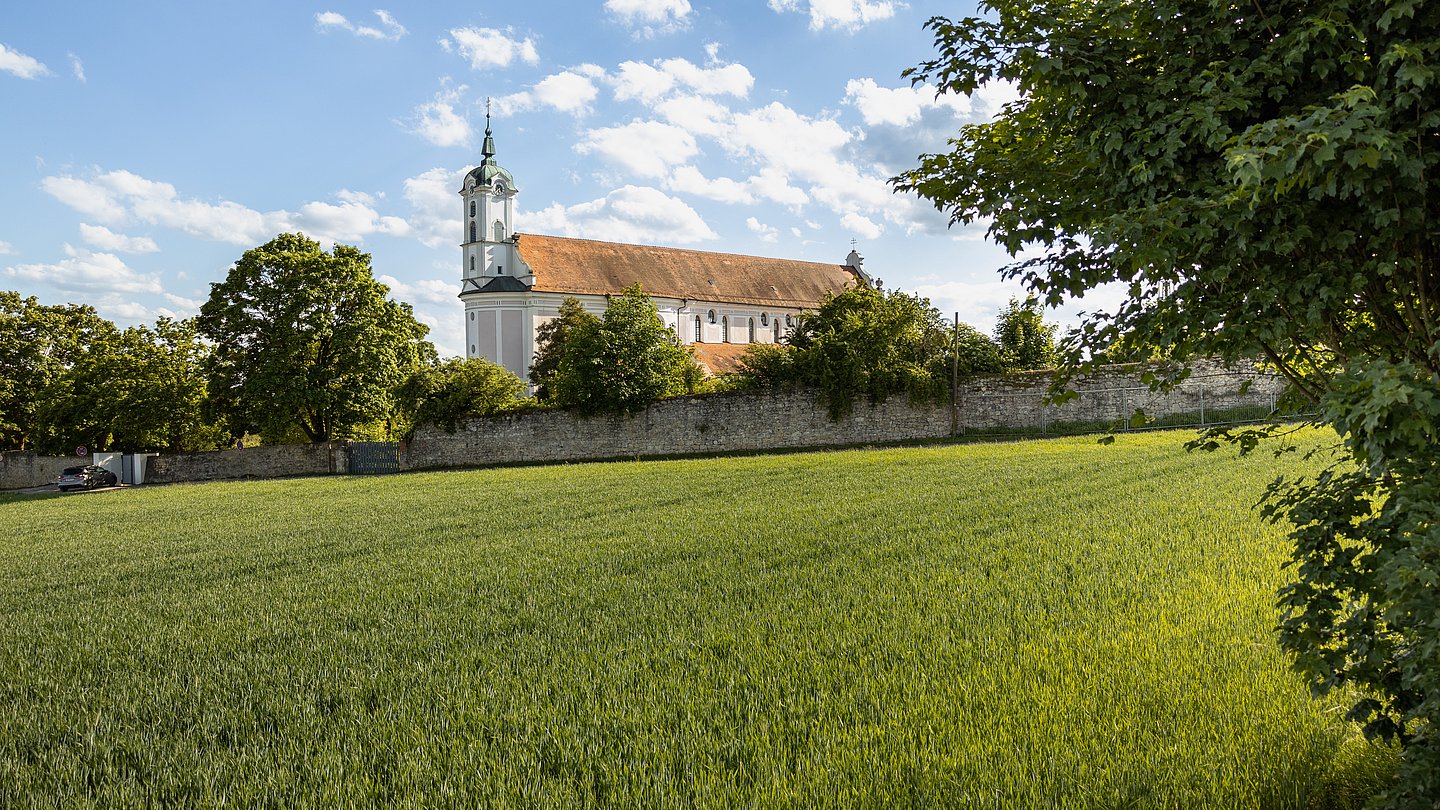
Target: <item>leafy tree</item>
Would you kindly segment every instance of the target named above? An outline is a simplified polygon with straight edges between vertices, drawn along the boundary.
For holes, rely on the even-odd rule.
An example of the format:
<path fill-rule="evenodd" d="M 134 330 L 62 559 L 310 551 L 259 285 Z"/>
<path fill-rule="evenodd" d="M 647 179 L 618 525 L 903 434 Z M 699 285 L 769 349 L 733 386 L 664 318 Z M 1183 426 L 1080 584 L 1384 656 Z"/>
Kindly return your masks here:
<path fill-rule="evenodd" d="M 961 377 L 972 376 L 976 374 L 999 373 L 1006 370 L 1006 364 L 1002 358 L 1001 349 L 994 340 L 968 324 L 961 323 L 951 326 L 954 351 L 957 355 L 956 370 Z"/>
<path fill-rule="evenodd" d="M 94 341 L 43 393 L 37 412 L 37 448 L 59 454 L 81 443 L 100 449 L 188 451 L 215 449 L 224 439 L 222 430 L 202 416 L 207 383 L 203 368 L 210 349 L 199 339 L 193 319 L 179 322 L 161 317 L 153 329 L 143 326 L 129 328 L 105 340 Z"/>
<path fill-rule="evenodd" d="M 1259 356 L 1323 409 L 1322 420 L 1337 429 L 1349 458 L 1315 480 L 1288 482 L 1272 491 L 1268 513 L 1293 525 L 1295 582 L 1283 589 L 1280 639 L 1318 691 L 1351 690 L 1361 695 L 1350 714 L 1373 736 L 1398 738 L 1404 745 L 1400 779 L 1386 797 L 1392 806 L 1433 806 L 1440 801 L 1440 621 L 1440 463 L 1440 227 L 1440 84 L 1440 3 L 1283 0 L 1266 3 L 988 0 L 985 18 L 930 20 L 939 54 L 908 74 L 950 93 L 969 93 L 986 82 L 1014 81 L 1019 95 L 994 120 L 961 128 L 946 154 L 926 155 L 895 184 L 931 200 L 957 223 L 989 219 L 989 235 L 1015 255 L 1032 256 L 1007 268 L 1051 304 L 1112 281 L 1125 284 L 1129 296 L 1113 313 L 1092 316 L 1067 339 L 1063 359 L 1072 373 L 1084 369 L 1083 354 L 1129 343 L 1160 349 L 1178 359 L 1210 355 L 1238 362 Z M 1215 435 L 1252 448 L 1262 432 Z"/>
<path fill-rule="evenodd" d="M 1031 296 L 1023 303 L 1012 297 L 1008 305 L 1000 311 L 994 331 L 994 336 L 1002 363 L 1007 370 L 1023 371 L 1054 368 L 1057 352 L 1055 340 L 1056 326 L 1045 323 L 1037 300 Z"/>
<path fill-rule="evenodd" d="M 864 396 L 877 403 L 893 393 L 905 392 L 918 401 L 944 398 L 950 375 L 948 351 L 952 340 L 945 322 L 926 299 L 899 291 L 883 292 L 863 283 L 837 294 L 827 296 L 815 312 L 804 315 L 788 341 L 796 353 L 792 362 L 799 381 L 816 388 L 833 419 L 849 412 L 854 398 Z"/>
<path fill-rule="evenodd" d="M 30 449 L 38 429 L 37 410 L 46 399 L 40 393 L 51 386 L 92 347 L 113 339 L 117 331 L 112 323 L 98 316 L 92 307 L 70 304 L 53 306 L 41 305 L 35 297 L 23 298 L 16 292 L 0 291 L 0 449 Z"/>
<path fill-rule="evenodd" d="M 408 415 L 411 428 L 424 423 L 433 423 L 452 433 L 456 431 L 460 422 L 468 418 L 490 415 L 514 408 L 524 388 L 523 381 L 505 368 L 481 358 L 468 359 L 452 358 L 442 362 L 425 366 L 413 373 L 398 394 Z"/>
<path fill-rule="evenodd" d="M 585 310 L 579 300 L 573 297 L 567 297 L 562 302 L 557 316 L 536 329 L 536 353 L 530 371 L 530 380 L 534 386 L 537 399 L 543 402 L 553 400 L 553 388 L 561 360 L 567 349 L 570 337 L 583 329 L 592 329 L 598 326 L 599 318 Z"/>
<path fill-rule="evenodd" d="M 738 362 L 738 368 L 734 375 L 738 380 L 738 387 L 742 388 L 786 386 L 800 384 L 799 374 L 795 366 L 795 349 L 783 343 L 768 344 L 762 343 L 748 345 Z"/>
<path fill-rule="evenodd" d="M 554 375 L 548 381 L 551 401 L 584 414 L 635 412 L 657 399 L 692 392 L 703 378 L 703 373 L 693 357 L 661 319 L 654 304 L 637 283 L 612 298 L 602 318 L 576 318 L 574 326 L 565 332 Z"/>
<path fill-rule="evenodd" d="M 948 324 L 925 298 L 897 291 L 882 292 L 865 284 L 826 298 L 816 312 L 805 314 L 786 344 L 752 344 L 741 358 L 737 379 L 738 387 L 756 387 L 798 385 L 817 389 L 832 418 L 843 416 L 858 396 L 880 401 L 895 393 L 908 393 L 916 402 L 947 398 L 952 372 L 964 377 L 1004 370 L 997 345 L 987 336 L 967 324 Z"/>
<path fill-rule="evenodd" d="M 376 422 L 386 423 L 397 415 L 396 390 L 418 366 L 435 358 L 433 346 L 424 339 L 428 329 L 416 320 L 409 305 L 388 300 L 388 288 L 373 279 L 369 255 L 351 246 L 337 245 L 329 253 L 301 234 L 281 234 L 265 245 L 246 251 L 221 283 L 214 284 L 198 320 L 200 332 L 216 346 L 210 362 L 210 392 L 215 409 L 226 417 L 233 434 L 254 428 L 267 442 L 282 439 L 297 425 L 311 442 L 357 435 Z"/>

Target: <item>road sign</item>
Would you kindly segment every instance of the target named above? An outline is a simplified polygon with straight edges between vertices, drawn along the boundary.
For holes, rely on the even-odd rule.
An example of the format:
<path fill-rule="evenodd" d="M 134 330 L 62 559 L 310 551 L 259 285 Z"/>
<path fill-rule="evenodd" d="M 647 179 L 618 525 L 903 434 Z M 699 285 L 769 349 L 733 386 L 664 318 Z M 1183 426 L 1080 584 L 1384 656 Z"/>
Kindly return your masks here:
<path fill-rule="evenodd" d="M 75 453 L 77 456 L 82 457 L 86 456 L 88 453 L 88 449 L 85 445 L 81 445 L 76 448 Z"/>

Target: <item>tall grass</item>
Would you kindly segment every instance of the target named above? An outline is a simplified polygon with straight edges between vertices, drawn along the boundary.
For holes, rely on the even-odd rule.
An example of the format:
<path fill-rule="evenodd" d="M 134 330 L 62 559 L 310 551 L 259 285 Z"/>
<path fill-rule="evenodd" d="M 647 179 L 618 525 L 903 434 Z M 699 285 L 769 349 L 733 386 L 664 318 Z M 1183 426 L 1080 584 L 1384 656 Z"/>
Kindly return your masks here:
<path fill-rule="evenodd" d="M 1126 435 L 1109 448 L 1084 438 L 1013 444 L 162 487 L 0 504 L 0 804 L 450 805 L 508 807 L 1345 807 L 1388 774 L 1394 753 L 1361 743 L 1334 704 L 1312 700 L 1271 638 L 1286 542 L 1248 509 L 1270 477 L 1304 467 L 1303 460 L 1185 454 L 1182 434 Z"/>

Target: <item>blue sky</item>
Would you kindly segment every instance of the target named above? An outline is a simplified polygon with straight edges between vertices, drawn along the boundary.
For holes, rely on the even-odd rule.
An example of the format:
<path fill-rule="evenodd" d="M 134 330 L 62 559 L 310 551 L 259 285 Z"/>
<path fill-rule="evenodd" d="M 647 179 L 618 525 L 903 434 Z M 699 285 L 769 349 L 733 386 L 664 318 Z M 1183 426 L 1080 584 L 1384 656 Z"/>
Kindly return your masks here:
<path fill-rule="evenodd" d="M 590 0 L 571 2 L 436 4 L 264 1 L 241 3 L 10 3 L 0 14 L 0 272 L 0 286 L 49 303 L 88 303 L 121 325 L 192 315 L 240 254 L 281 232 L 299 230 L 323 243 L 355 244 L 372 254 L 375 274 L 415 308 L 443 355 L 461 354 L 459 178 L 477 163 L 489 97 L 499 160 L 517 179 L 520 231 L 840 263 L 854 240 L 871 272 L 986 330 L 1016 286 L 999 280 L 1004 251 L 983 240 L 983 227 L 947 228 L 946 218 L 916 199 L 891 194 L 885 181 L 944 143 L 962 122 L 985 119 L 1012 91 L 994 86 L 967 100 L 912 88 L 899 74 L 933 53 L 926 18 L 974 14 L 970 3 L 875 0 Z"/>

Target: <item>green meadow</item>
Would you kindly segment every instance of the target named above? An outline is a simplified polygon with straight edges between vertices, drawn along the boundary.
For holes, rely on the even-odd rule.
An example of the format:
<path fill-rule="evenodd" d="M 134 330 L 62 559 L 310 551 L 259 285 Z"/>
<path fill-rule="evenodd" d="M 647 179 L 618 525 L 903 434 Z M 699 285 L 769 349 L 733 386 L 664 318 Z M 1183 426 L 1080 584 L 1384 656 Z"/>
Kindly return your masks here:
<path fill-rule="evenodd" d="M 1271 478 L 1319 466 L 1298 456 L 1185 453 L 1186 432 L 1122 435 L 1109 447 L 1085 437 L 1016 443 L 154 487 L 64 496 L 0 496 L 0 806 L 162 805 L 568 807 L 1315 808 L 1356 806 L 1388 776 L 1395 755 L 1360 740 L 1337 699 L 1313 700 L 1272 637 L 1288 542 L 1251 509 Z"/>

